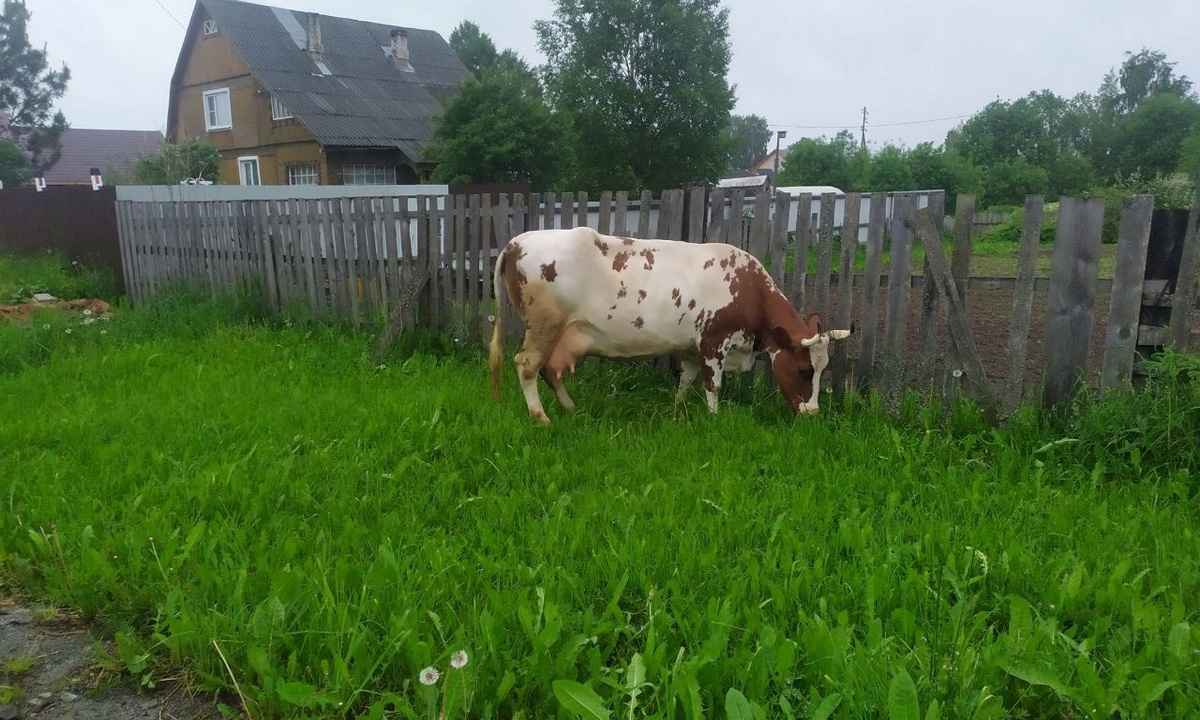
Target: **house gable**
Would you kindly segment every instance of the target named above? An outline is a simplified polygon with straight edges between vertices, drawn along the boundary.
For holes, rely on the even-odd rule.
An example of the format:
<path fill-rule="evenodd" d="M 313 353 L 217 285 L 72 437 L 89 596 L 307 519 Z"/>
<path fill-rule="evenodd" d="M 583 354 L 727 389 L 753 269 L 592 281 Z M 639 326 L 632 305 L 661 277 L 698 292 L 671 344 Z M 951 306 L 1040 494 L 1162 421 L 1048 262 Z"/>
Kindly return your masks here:
<path fill-rule="evenodd" d="M 444 39 L 434 31 L 385 25 L 227 0 L 197 0 L 173 79 L 169 124 L 172 139 L 193 136 L 209 137 L 229 160 L 234 152 L 287 143 L 314 142 L 318 154 L 382 151 L 386 157 L 411 165 L 416 173 L 422 154 L 432 140 L 433 118 L 441 112 L 440 100 L 450 95 L 469 74 Z M 204 123 L 204 91 L 228 86 L 233 126 L 227 131 L 207 132 Z M 272 97 L 295 116 L 283 121 L 271 119 Z"/>

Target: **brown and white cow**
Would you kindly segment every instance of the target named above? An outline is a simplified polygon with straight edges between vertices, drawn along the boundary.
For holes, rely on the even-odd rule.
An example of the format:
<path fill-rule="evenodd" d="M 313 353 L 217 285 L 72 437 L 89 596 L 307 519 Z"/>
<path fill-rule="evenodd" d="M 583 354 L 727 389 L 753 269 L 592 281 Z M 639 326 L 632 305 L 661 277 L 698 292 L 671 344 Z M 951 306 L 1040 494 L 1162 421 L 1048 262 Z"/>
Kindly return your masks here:
<path fill-rule="evenodd" d="M 588 228 L 529 231 L 512 239 L 501 252 L 494 271 L 498 305 L 490 350 L 492 396 L 499 401 L 504 285 L 526 327 L 523 345 L 514 360 L 530 415 L 541 424 L 550 423 L 537 391 L 539 373 L 568 411 L 575 408 L 561 381 L 564 370 L 574 371 L 578 359 L 589 354 L 617 358 L 670 354 L 680 357 L 682 369 L 677 397 L 682 397 L 697 375 L 701 375 L 709 409 L 715 413 L 723 371 L 751 369 L 757 350 L 770 353 L 774 378 L 794 411 L 816 414 L 821 373 L 827 365 L 830 340 L 848 337 L 850 330 L 822 331 L 819 314 L 799 315 L 753 255 L 727 244 L 696 244 L 664 240 L 642 240 L 602 235 Z"/>

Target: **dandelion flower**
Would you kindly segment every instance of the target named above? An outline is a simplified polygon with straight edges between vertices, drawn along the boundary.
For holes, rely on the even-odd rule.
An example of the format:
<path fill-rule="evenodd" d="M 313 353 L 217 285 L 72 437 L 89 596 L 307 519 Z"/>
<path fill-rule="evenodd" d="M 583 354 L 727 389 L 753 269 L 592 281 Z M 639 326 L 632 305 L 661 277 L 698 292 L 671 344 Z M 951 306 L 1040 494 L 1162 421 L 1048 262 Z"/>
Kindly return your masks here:
<path fill-rule="evenodd" d="M 101 335 L 105 335 L 107 334 L 107 330 L 101 330 L 100 333 Z"/>
<path fill-rule="evenodd" d="M 422 684 L 427 686 L 431 686 L 437 683 L 440 677 L 438 670 L 433 667 L 426 667 L 419 673 L 419 679 Z"/>
<path fill-rule="evenodd" d="M 469 661 L 468 655 L 465 651 L 461 650 L 452 654 L 450 662 L 451 667 L 455 669 L 461 669 L 467 665 Z"/>
<path fill-rule="evenodd" d="M 51 328 L 50 324 L 44 324 L 43 329 L 46 330 L 50 330 Z"/>
<path fill-rule="evenodd" d="M 72 333 L 72 329 L 70 328 L 66 328 L 65 331 L 66 334 L 70 334 Z"/>

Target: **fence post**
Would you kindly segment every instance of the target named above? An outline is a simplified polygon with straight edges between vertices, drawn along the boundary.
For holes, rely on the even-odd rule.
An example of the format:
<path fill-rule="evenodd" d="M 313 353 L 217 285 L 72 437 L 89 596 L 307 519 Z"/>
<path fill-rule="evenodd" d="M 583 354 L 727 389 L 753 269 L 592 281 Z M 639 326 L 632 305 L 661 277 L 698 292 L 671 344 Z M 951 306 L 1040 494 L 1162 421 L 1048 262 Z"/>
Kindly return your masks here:
<path fill-rule="evenodd" d="M 898 407 L 905 375 L 904 359 L 909 296 L 911 284 L 912 229 L 915 225 L 916 209 L 916 197 L 909 194 L 898 194 L 893 197 L 887 308 L 884 338 L 884 367 L 883 390 L 885 401 L 893 411 Z"/>
<path fill-rule="evenodd" d="M 1193 311 L 1193 307 L 1197 283 L 1200 279 L 1200 175 L 1196 179 L 1196 190 L 1188 222 L 1188 231 L 1185 237 L 1183 250 L 1176 282 L 1171 314 L 1170 329 L 1172 347 L 1177 351 L 1184 351 L 1189 347 L 1190 331 L 1190 316 Z"/>
<path fill-rule="evenodd" d="M 1135 358 L 1146 262 L 1154 200 L 1152 194 L 1124 198 L 1121 212 L 1116 262 L 1107 325 L 1105 351 L 1101 379 L 1103 389 L 1117 388 L 1130 382 Z"/>
<path fill-rule="evenodd" d="M 1017 274 L 1013 298 L 1013 316 L 1007 348 L 1005 385 L 1003 405 L 1005 413 L 1012 412 L 1024 397 L 1024 376 L 1027 357 L 1028 338 L 1035 283 L 1036 258 L 1040 243 L 1040 233 L 1044 202 L 1041 196 L 1030 195 L 1025 199 L 1024 222 L 1018 256 Z"/>
<path fill-rule="evenodd" d="M 1045 372 L 1044 401 L 1050 406 L 1061 406 L 1073 396 L 1085 367 L 1093 320 L 1104 204 L 1103 199 L 1061 198 L 1060 203 L 1045 326 Z"/>
<path fill-rule="evenodd" d="M 869 387 L 874 375 L 874 361 L 878 322 L 878 301 L 881 283 L 882 267 L 882 249 L 885 233 L 887 196 L 881 193 L 874 193 L 868 196 L 869 210 L 867 250 L 864 274 L 865 284 L 862 309 L 862 332 L 855 372 L 860 390 L 864 390 Z"/>
<path fill-rule="evenodd" d="M 843 329 L 851 327 L 851 310 L 854 280 L 854 261 L 857 254 L 860 219 L 861 195 L 857 193 L 849 193 L 845 197 L 840 259 L 838 273 L 836 312 L 833 327 Z M 849 339 L 836 344 L 830 363 L 833 395 L 836 403 L 841 404 L 847 387 Z"/>

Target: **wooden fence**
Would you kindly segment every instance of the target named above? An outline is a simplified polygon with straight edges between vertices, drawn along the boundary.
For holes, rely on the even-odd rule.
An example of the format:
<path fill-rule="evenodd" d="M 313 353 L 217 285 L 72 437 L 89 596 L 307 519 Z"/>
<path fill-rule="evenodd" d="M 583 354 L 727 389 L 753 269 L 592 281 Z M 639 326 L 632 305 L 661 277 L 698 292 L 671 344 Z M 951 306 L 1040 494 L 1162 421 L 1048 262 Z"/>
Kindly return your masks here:
<path fill-rule="evenodd" d="M 0 192 L 0 252 L 29 255 L 53 251 L 61 253 L 69 259 L 90 266 L 104 266 L 120 278 L 122 270 L 115 209 L 116 191 L 111 187 L 103 187 L 94 191 L 90 185 L 80 186 L 51 186 L 41 193 L 30 187 L 3 188 Z"/>
<path fill-rule="evenodd" d="M 846 327 L 854 320 L 861 331 L 837 347 L 830 386 L 840 395 L 851 384 L 875 383 L 893 400 L 905 386 L 953 396 L 963 389 L 984 404 L 1011 407 L 1042 386 L 1048 403 L 1063 402 L 1081 379 L 1099 378 L 1109 387 L 1129 382 L 1139 346 L 1189 345 L 1198 257 L 1195 213 L 1190 219 L 1176 281 L 1144 279 L 1153 198 L 1130 198 L 1123 209 L 1115 275 L 1111 280 L 1098 278 L 1103 201 L 1062 198 L 1049 278 L 1036 276 L 1042 201 L 1030 197 L 1015 277 L 970 277 L 973 197 L 959 197 L 954 245 L 948 259 L 939 242 L 944 213 L 942 193 L 802 196 L 695 188 L 652 194 L 602 193 L 592 202 L 585 193 L 514 195 L 345 195 L 303 198 L 123 200 L 117 202 L 123 262 L 132 300 L 140 302 L 164 286 L 187 284 L 220 291 L 248 282 L 258 284 L 274 309 L 302 308 L 324 318 L 376 325 L 391 314 L 407 328 L 421 326 L 475 344 L 489 337 L 495 304 L 492 271 L 498 248 L 524 230 L 589 224 L 603 233 L 739 245 L 760 258 L 796 307 L 822 312 L 831 326 Z M 1169 325 L 1154 327 L 1141 322 L 1145 303 L 1169 308 Z M 916 246 L 924 247 L 923 263 L 914 264 Z M 505 319 L 507 328 L 518 331 L 516 316 Z"/>

